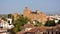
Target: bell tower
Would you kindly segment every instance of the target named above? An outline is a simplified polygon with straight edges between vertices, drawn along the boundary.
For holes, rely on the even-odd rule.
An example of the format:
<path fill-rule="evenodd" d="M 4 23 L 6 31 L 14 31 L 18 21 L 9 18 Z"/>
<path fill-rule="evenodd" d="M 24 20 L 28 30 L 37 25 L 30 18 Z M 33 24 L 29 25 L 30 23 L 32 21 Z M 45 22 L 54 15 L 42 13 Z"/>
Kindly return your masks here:
<path fill-rule="evenodd" d="M 25 7 L 24 11 L 24 15 L 23 13 L 24 17 L 25 17 L 29 15 L 30 13 L 30 11 L 28 7 Z"/>

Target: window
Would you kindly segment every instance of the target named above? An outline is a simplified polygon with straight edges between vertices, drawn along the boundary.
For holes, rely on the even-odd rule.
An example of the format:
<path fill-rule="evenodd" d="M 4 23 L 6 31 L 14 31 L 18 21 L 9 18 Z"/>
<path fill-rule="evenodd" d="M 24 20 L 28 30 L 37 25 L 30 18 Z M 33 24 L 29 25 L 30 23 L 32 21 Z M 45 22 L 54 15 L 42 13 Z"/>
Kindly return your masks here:
<path fill-rule="evenodd" d="M 10 21 L 7 22 L 10 24 Z"/>
<path fill-rule="evenodd" d="M 11 25 L 10 22 L 11 21 L 8 21 L 9 25 Z"/>

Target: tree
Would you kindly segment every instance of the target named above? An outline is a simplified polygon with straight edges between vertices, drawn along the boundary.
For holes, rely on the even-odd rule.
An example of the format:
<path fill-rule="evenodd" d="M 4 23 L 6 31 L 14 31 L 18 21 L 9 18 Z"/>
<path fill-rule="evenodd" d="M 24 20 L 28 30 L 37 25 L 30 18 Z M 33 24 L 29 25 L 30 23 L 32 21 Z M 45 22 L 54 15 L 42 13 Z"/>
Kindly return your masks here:
<path fill-rule="evenodd" d="M 54 20 L 48 20 L 45 24 L 45 26 L 55 26 L 56 25 Z"/>
<path fill-rule="evenodd" d="M 13 15 L 12 14 L 8 14 L 8 18 L 13 18 Z"/>
<path fill-rule="evenodd" d="M 37 26 L 42 26 L 42 24 L 43 23 L 39 22 L 38 21 Z"/>
<path fill-rule="evenodd" d="M 8 21 L 7 20 L 5 17 L 2 17 L 2 20 Z"/>
<path fill-rule="evenodd" d="M 15 26 L 12 30 L 14 34 L 15 34 L 23 29 L 19 26 L 23 26 L 30 20 L 26 17 L 20 16 L 18 19 L 13 21 L 14 26 Z"/>

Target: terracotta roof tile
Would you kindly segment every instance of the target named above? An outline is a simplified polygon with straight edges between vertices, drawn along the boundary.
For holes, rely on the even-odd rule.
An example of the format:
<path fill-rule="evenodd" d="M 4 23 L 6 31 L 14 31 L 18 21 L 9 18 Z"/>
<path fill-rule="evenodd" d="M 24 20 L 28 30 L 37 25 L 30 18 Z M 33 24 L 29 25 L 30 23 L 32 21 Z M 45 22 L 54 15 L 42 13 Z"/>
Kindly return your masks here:
<path fill-rule="evenodd" d="M 28 23 L 24 25 L 24 28 L 30 28 L 34 27 L 34 25 L 30 23 Z"/>

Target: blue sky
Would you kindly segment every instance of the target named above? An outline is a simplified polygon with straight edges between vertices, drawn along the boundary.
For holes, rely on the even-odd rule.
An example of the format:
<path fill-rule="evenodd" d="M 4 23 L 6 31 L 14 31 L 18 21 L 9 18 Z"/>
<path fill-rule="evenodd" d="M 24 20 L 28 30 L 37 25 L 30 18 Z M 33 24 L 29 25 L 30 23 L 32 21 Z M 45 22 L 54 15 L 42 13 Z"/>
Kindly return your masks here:
<path fill-rule="evenodd" d="M 4 14 L 13 13 L 17 13 L 15 12 L 19 13 L 23 13 L 24 7 L 27 6 L 33 11 L 38 10 L 39 10 L 45 13 L 50 14 L 59 14 L 60 12 L 60 0 L 0 0 L 0 14 Z"/>

